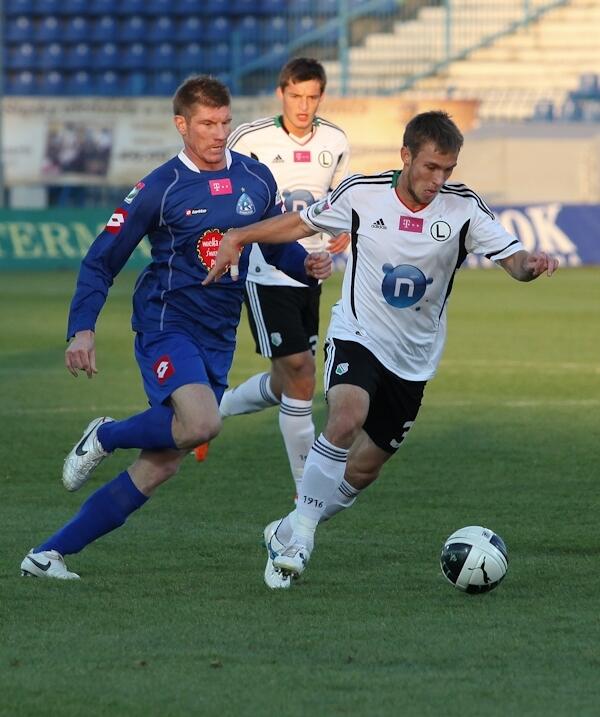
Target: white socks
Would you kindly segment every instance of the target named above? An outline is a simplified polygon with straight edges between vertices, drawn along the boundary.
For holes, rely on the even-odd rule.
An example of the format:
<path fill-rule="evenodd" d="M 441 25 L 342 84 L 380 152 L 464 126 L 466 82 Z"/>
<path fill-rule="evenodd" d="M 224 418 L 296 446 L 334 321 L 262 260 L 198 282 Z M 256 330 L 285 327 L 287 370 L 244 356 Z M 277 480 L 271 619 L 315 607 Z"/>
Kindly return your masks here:
<path fill-rule="evenodd" d="M 315 432 L 312 417 L 312 401 L 290 398 L 282 393 L 279 414 L 279 425 L 285 445 L 292 474 L 296 487 L 296 494 L 299 495 L 302 477 L 306 460 L 315 438 Z"/>
<path fill-rule="evenodd" d="M 235 388 L 225 392 L 222 398 L 219 409 L 221 417 L 227 417 L 236 415 L 256 412 L 278 404 L 278 400 L 272 392 L 270 386 L 270 375 L 268 372 L 254 375 L 246 381 Z"/>
<path fill-rule="evenodd" d="M 319 522 L 321 523 L 328 520 L 336 514 L 347 508 L 351 507 L 354 503 L 361 491 L 353 487 L 343 478 L 342 479 L 330 500 L 325 507 Z M 297 519 L 296 509 L 284 517 L 276 532 L 277 539 L 281 542 L 287 545 L 291 542 Z"/>
<path fill-rule="evenodd" d="M 292 541 L 301 543 L 307 547 L 309 551 L 313 548 L 315 530 L 343 477 L 345 472 L 348 450 L 339 448 L 331 444 L 321 433 L 314 443 L 308 455 L 298 497 Z"/>

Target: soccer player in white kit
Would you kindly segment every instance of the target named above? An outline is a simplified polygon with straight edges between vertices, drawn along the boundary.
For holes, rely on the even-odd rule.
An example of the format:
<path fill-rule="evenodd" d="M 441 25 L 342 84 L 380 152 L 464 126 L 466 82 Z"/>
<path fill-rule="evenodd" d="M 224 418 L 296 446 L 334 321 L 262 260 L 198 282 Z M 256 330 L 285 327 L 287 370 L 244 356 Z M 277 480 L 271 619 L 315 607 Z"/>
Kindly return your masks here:
<path fill-rule="evenodd" d="M 377 478 L 384 463 L 395 453 L 416 419 L 426 382 L 434 375 L 444 348 L 446 332 L 446 309 L 455 274 L 468 252 L 485 256 L 501 265 L 514 279 L 528 282 L 546 273 L 551 276 L 558 266 L 557 259 L 544 253 L 530 253 L 502 227 L 479 196 L 465 185 L 447 182 L 456 164 L 464 138 L 447 113 L 436 111 L 417 115 L 406 125 L 401 154 L 404 169 L 370 176 L 354 175 L 343 181 L 328 197 L 297 214 L 284 215 L 226 233 L 209 281 L 221 275 L 229 265 L 236 263 L 241 246 L 259 239 L 268 242 L 291 241 L 318 229 L 333 233 L 345 230 L 351 232 L 351 253 L 344 277 L 341 301 L 334 305 L 326 342 L 325 385 L 329 416 L 323 433 L 317 438 L 307 458 L 296 509 L 285 518 L 271 523 L 264 529 L 268 552 L 265 581 L 270 588 L 290 588 L 292 576 L 301 575 L 313 550 L 316 525 L 352 505 L 359 493 Z"/>
<path fill-rule="evenodd" d="M 320 286 L 309 287 L 292 278 L 268 262 L 258 246 L 254 245 L 251 251 L 245 290 L 245 302 L 257 352 L 271 361 L 270 371 L 258 373 L 224 394 L 220 407 L 222 417 L 255 412 L 279 404 L 279 423 L 297 493 L 306 458 L 315 438 L 312 410 L 312 401 L 315 388 L 315 353 L 318 336 Z M 240 125 L 229 137 L 228 148 L 247 155 L 267 165 L 273 173 L 287 211 L 300 211 L 325 196 L 347 173 L 349 158 L 348 139 L 341 128 L 316 115 L 325 90 L 326 76 L 323 66 L 314 59 L 300 57 L 289 61 L 280 72 L 277 94 L 281 102 L 282 114 Z M 326 249 L 333 253 L 346 248 L 349 239 L 348 234 L 328 244 L 320 229 L 300 241 L 308 252 Z"/>

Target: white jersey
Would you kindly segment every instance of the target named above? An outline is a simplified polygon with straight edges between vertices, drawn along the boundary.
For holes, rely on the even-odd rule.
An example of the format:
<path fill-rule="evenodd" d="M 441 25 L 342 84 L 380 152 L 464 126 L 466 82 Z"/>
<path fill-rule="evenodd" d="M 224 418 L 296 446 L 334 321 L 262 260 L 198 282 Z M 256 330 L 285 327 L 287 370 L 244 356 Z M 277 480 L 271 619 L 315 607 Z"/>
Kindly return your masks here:
<path fill-rule="evenodd" d="M 347 172 L 349 160 L 349 146 L 345 133 L 337 126 L 319 117 L 315 118 L 311 132 L 301 139 L 290 134 L 284 129 L 281 117 L 275 116 L 240 125 L 230 136 L 227 144 L 229 148 L 253 158 L 268 166 L 275 178 L 287 211 L 300 211 L 323 197 L 340 182 Z M 305 286 L 266 262 L 256 243 L 251 250 L 247 280 L 264 285 Z M 299 242 L 310 252 L 324 249 L 326 242 L 320 233 Z"/>
<path fill-rule="evenodd" d="M 413 212 L 402 203 L 395 190 L 401 171 L 391 171 L 376 175 L 354 175 L 346 179 L 326 198 L 303 211 L 300 217 L 312 228 L 334 234 L 344 231 L 351 232 L 351 250 L 343 281 L 342 298 L 333 308 L 328 337 L 355 341 L 365 346 L 388 369 L 402 378 L 414 381 L 428 380 L 434 375 L 442 355 L 446 334 L 446 308 L 456 271 L 469 252 L 497 261 L 523 249 L 522 244 L 505 230 L 478 195 L 461 183 L 446 183 L 431 203 L 421 210 Z"/>

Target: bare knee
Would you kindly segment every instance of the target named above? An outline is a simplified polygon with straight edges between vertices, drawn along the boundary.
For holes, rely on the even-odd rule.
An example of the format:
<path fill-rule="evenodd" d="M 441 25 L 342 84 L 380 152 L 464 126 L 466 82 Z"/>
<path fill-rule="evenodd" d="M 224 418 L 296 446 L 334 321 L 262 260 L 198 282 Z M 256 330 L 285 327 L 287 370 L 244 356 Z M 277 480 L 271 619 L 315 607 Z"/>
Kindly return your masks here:
<path fill-rule="evenodd" d="M 176 432 L 176 440 L 178 448 L 187 449 L 193 448 L 200 444 L 208 442 L 217 436 L 221 429 L 222 422 L 218 414 L 213 416 L 204 416 L 199 419 L 179 423 Z"/>

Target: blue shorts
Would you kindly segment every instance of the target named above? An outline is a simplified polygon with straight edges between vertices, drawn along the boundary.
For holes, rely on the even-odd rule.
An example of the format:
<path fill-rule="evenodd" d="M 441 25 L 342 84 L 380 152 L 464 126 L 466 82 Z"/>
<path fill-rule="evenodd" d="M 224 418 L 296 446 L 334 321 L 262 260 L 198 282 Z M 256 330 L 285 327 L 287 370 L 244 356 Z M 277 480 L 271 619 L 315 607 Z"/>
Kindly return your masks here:
<path fill-rule="evenodd" d="M 233 358 L 233 351 L 210 349 L 202 346 L 200 340 L 182 331 L 166 331 L 135 334 L 135 355 L 141 371 L 145 391 L 152 406 L 164 403 L 176 389 L 189 384 L 205 384 L 211 387 L 219 404 L 227 385 L 227 377 Z"/>

